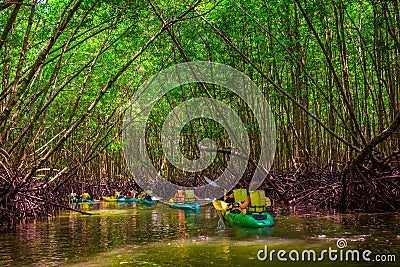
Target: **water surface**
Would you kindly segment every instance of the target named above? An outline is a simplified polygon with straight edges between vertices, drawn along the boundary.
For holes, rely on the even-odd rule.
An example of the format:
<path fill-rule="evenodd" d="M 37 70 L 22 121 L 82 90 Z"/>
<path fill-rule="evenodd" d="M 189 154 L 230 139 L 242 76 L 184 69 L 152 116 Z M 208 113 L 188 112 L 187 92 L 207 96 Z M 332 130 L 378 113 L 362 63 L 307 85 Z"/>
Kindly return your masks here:
<path fill-rule="evenodd" d="M 218 217 L 212 206 L 202 206 L 198 212 L 173 209 L 161 203 L 150 206 L 133 203 L 122 204 L 112 203 L 83 204 L 80 208 L 98 214 L 91 216 L 70 212 L 63 212 L 47 221 L 27 224 L 19 226 L 16 231 L 8 232 L 3 231 L 0 236 L 0 266 L 7 266 L 264 266 L 273 265 L 300 266 L 309 265 L 314 262 L 281 262 L 274 258 L 272 264 L 269 259 L 261 262 L 257 257 L 258 252 L 267 246 L 269 250 L 299 250 L 314 250 L 318 253 L 330 247 L 337 249 L 337 239 L 344 238 L 348 244 L 344 249 L 371 250 L 375 254 L 396 254 L 398 264 L 400 247 L 400 230 L 398 226 L 400 219 L 399 214 L 328 215 L 302 212 L 302 216 L 293 211 L 285 212 L 277 211 L 275 227 L 263 229 L 238 228 L 230 226 L 224 230 L 217 230 Z M 315 266 L 337 266 L 350 264 L 348 262 L 332 261 L 326 258 L 323 262 L 314 263 Z M 382 263 L 362 261 L 354 264 L 365 266 L 397 266 L 396 263 Z"/>

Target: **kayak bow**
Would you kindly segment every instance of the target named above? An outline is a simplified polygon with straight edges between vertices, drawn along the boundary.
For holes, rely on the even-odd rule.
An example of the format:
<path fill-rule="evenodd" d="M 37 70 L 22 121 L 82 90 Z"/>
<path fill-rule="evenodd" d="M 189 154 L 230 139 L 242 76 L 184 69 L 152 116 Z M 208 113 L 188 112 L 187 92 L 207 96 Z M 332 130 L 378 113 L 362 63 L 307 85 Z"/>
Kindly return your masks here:
<path fill-rule="evenodd" d="M 198 210 L 200 209 L 200 205 L 196 202 L 194 203 L 172 203 L 169 205 L 173 208 L 185 210 Z"/>

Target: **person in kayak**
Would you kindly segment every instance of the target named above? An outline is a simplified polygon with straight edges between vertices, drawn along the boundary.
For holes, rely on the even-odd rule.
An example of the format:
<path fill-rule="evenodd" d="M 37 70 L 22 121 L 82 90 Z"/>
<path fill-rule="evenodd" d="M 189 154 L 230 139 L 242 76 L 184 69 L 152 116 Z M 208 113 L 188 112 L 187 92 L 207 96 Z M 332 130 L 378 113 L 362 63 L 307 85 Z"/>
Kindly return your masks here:
<path fill-rule="evenodd" d="M 197 201 L 199 201 L 199 199 L 197 195 L 195 195 L 194 191 L 189 189 L 190 190 L 185 190 L 184 193 L 184 203 L 193 203 Z"/>
<path fill-rule="evenodd" d="M 90 197 L 89 193 L 85 192 L 82 194 L 81 193 L 81 198 L 84 199 L 90 199 Z"/>
<path fill-rule="evenodd" d="M 144 199 L 149 200 L 147 201 L 152 201 L 152 196 L 148 194 L 146 194 Z"/>
<path fill-rule="evenodd" d="M 151 201 L 152 199 L 152 194 L 151 190 L 145 190 L 141 192 L 138 197 L 139 200 L 146 200 Z"/>
<path fill-rule="evenodd" d="M 223 201 L 229 204 L 231 204 L 235 203 L 234 194 L 233 195 L 233 190 L 231 190 L 228 192 L 225 188 L 224 190 L 224 194 Z"/>
<path fill-rule="evenodd" d="M 249 194 L 247 190 L 242 187 L 244 187 L 242 183 L 237 183 L 239 184 L 236 184 L 233 190 L 228 193 L 226 189 L 224 191 L 224 202 L 228 203 L 228 207 L 227 210 L 231 210 L 231 212 L 236 213 L 241 213 L 246 214 L 246 209 L 250 202 L 250 198 Z"/>
<path fill-rule="evenodd" d="M 175 194 L 173 198 L 173 202 L 178 203 L 183 203 L 185 200 L 185 191 L 183 190 L 177 190 L 177 192 Z"/>
<path fill-rule="evenodd" d="M 246 208 L 247 208 L 250 203 L 250 196 L 248 190 L 244 188 L 239 188 L 233 190 L 235 202 L 232 206 L 233 213 L 239 213 L 246 214 L 247 212 Z"/>
<path fill-rule="evenodd" d="M 138 193 L 134 190 L 131 190 L 130 192 L 130 196 L 131 198 L 135 198 L 137 194 Z"/>
<path fill-rule="evenodd" d="M 263 190 L 257 190 L 250 192 L 250 197 L 251 201 L 247 208 L 248 213 L 255 214 L 259 214 L 267 211 L 267 207 L 271 206 L 271 202 L 269 198 L 265 196 L 265 191 Z"/>
<path fill-rule="evenodd" d="M 223 200 L 225 202 L 228 204 L 226 210 L 226 211 L 230 211 L 230 212 L 238 214 L 241 213 L 240 206 L 235 201 L 234 194 L 233 190 L 230 190 L 228 193 L 226 189 L 224 189 L 224 193 Z"/>
<path fill-rule="evenodd" d="M 247 195 L 245 198 L 242 196 L 243 201 L 236 201 L 239 206 L 242 214 L 247 214 L 248 212 L 251 214 L 258 213 L 262 213 L 266 211 L 266 207 L 271 205 L 271 203 L 270 199 L 265 196 L 265 191 L 263 190 L 258 190 L 250 192 L 250 194 L 246 189 Z"/>
<path fill-rule="evenodd" d="M 247 195 L 244 201 L 239 201 L 237 202 L 240 208 L 241 208 L 241 212 L 242 214 L 246 214 L 247 212 L 247 208 L 249 205 L 251 201 L 250 196 L 247 192 Z"/>
<path fill-rule="evenodd" d="M 235 185 L 233 189 L 228 192 L 225 188 L 224 191 L 223 201 L 227 203 L 232 205 L 235 204 L 234 190 L 240 189 L 244 187 L 242 183 L 243 182 L 239 182 L 239 183 Z"/>
<path fill-rule="evenodd" d="M 123 195 L 122 197 L 119 191 L 117 191 L 116 187 L 114 190 L 114 196 L 116 199 L 123 198 Z"/>

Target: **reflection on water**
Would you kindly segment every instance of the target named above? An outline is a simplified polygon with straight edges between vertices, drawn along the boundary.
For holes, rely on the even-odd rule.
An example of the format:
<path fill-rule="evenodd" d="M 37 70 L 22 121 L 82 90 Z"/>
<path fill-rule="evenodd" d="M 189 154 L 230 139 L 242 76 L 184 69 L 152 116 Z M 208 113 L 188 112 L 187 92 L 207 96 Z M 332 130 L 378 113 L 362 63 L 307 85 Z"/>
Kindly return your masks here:
<path fill-rule="evenodd" d="M 394 253 L 400 250 L 400 231 L 398 227 L 400 215 L 375 215 L 347 216 L 282 215 L 276 216 L 276 225 L 272 228 L 260 229 L 238 228 L 230 226 L 225 230 L 217 231 L 218 216 L 212 206 L 203 206 L 200 211 L 185 211 L 171 208 L 159 202 L 150 207 L 134 203 L 85 203 L 80 205 L 81 209 L 98 214 L 90 216 L 69 212 L 65 212 L 45 222 L 22 225 L 14 232 L 2 232 L 0 236 L 0 266 L 21 266 L 26 265 L 47 266 L 78 262 L 84 262 L 86 267 L 92 260 L 94 265 L 102 265 L 94 258 L 107 252 L 104 261 L 108 262 L 117 256 L 112 253 L 123 249 L 127 255 L 132 255 L 131 250 L 143 252 L 135 254 L 137 258 L 130 258 L 127 262 L 151 261 L 156 253 L 162 252 L 168 254 L 162 257 L 157 257 L 158 263 L 177 262 L 191 261 L 196 266 L 210 256 L 222 262 L 229 262 L 235 266 L 254 264 L 257 250 L 267 244 L 274 244 L 279 247 L 282 242 L 290 241 L 292 245 L 301 247 L 329 242 L 334 243 L 337 238 L 346 238 L 352 247 L 370 249 L 380 253 Z M 244 252 L 250 254 L 245 257 L 240 257 Z M 115 258 L 115 263 L 118 267 L 120 262 Z"/>

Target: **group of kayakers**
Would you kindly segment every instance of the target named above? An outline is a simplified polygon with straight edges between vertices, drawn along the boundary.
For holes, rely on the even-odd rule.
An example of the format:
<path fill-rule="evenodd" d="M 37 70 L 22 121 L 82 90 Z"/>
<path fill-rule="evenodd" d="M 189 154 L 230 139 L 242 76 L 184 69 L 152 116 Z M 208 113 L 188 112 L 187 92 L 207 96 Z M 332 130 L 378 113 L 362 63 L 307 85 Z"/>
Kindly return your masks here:
<path fill-rule="evenodd" d="M 116 199 L 116 200 L 133 198 L 151 201 L 152 200 L 152 196 L 150 190 L 145 190 L 141 192 L 140 193 L 134 190 L 130 190 L 126 195 L 122 194 L 116 189 L 114 189 L 114 193 L 111 197 L 107 197 L 108 199 Z M 89 202 L 93 201 L 91 198 L 90 194 L 87 192 L 85 192 L 78 196 L 76 192 L 71 192 L 69 196 L 69 202 L 70 204 L 74 204 L 82 202 Z M 106 197 L 102 197 L 102 198 L 106 198 Z"/>
<path fill-rule="evenodd" d="M 123 195 L 116 189 L 114 189 L 114 196 L 112 196 L 116 199 L 129 198 L 146 199 L 150 200 L 152 199 L 151 190 L 144 190 L 140 192 L 140 193 L 134 190 L 130 190 L 129 193 L 130 194 Z"/>
<path fill-rule="evenodd" d="M 225 188 L 223 198 L 219 199 L 227 203 L 227 211 L 230 211 L 234 213 L 240 213 L 245 214 L 250 211 L 251 212 L 258 212 L 262 207 L 269 206 L 268 202 L 270 202 L 269 198 L 265 197 L 265 192 L 261 190 L 257 190 L 253 192 L 250 192 L 246 189 L 244 187 L 242 183 L 239 183 L 231 190 L 228 192 Z M 194 194 L 193 190 L 178 190 L 175 194 L 170 200 L 171 203 L 192 203 L 200 199 Z M 264 212 L 265 208 L 262 209 Z"/>
<path fill-rule="evenodd" d="M 220 219 L 218 228 L 224 228 L 224 220 L 236 226 L 249 227 L 270 227 L 274 225 L 274 220 L 270 213 L 267 212 L 267 207 L 270 206 L 270 202 L 269 198 L 265 196 L 265 191 L 263 190 L 248 191 L 240 182 L 235 188 L 230 191 L 224 190 L 224 196 L 219 200 L 214 200 L 212 201 L 214 208 L 215 208 Z M 197 203 L 199 199 L 195 194 L 193 190 L 188 189 L 186 190 L 178 190 L 170 200 L 170 207 L 187 210 L 199 210 L 201 206 Z"/>
<path fill-rule="evenodd" d="M 126 197 L 135 198 L 136 196 L 136 199 L 138 194 L 135 190 L 131 190 L 128 192 L 130 193 L 125 196 L 126 195 L 121 195 L 121 193 L 116 189 L 114 189 L 114 195 L 113 197 L 117 199 L 125 198 Z"/>
<path fill-rule="evenodd" d="M 267 210 L 271 203 L 269 198 L 265 194 L 265 190 L 248 191 L 242 183 L 238 183 L 231 191 L 224 190 L 223 195 L 219 200 L 213 199 L 212 203 L 220 219 L 217 225 L 224 225 L 223 220 L 231 224 L 243 227 L 269 227 L 274 225 L 274 219 Z M 152 190 L 145 190 L 139 193 L 131 189 L 128 194 L 123 195 L 115 188 L 114 193 L 111 197 L 102 196 L 104 202 L 136 202 L 147 205 L 151 205 L 161 198 L 152 197 Z M 169 201 L 172 208 L 198 211 L 200 208 L 200 199 L 196 195 L 192 189 L 178 189 Z M 97 201 L 90 199 L 89 193 L 85 192 L 78 199 L 75 193 L 71 193 L 70 198 L 72 203 L 76 204 L 82 202 L 86 202 Z"/>
<path fill-rule="evenodd" d="M 265 199 L 269 199 L 265 197 L 264 190 L 260 196 L 260 190 L 253 192 L 248 192 L 240 182 L 232 190 L 228 191 L 224 188 L 224 194 L 222 199 L 227 205 L 227 211 L 234 213 L 238 213 L 245 214 L 249 212 L 249 209 L 259 210 L 261 206 L 265 206 Z M 170 200 L 171 203 L 175 203 L 179 204 L 199 202 L 199 197 L 195 195 L 193 190 L 178 190 L 175 194 Z M 150 201 L 152 198 L 151 193 L 149 193 L 149 190 L 145 190 L 139 193 L 134 190 L 130 190 L 128 195 L 123 195 L 116 189 L 114 189 L 114 195 L 110 198 L 115 199 L 122 199 L 129 198 L 146 199 Z M 70 198 L 70 202 L 73 203 L 77 201 L 83 202 L 90 201 L 90 197 L 89 193 L 85 192 L 81 194 L 79 200 L 76 196 L 76 193 L 71 193 Z"/>

